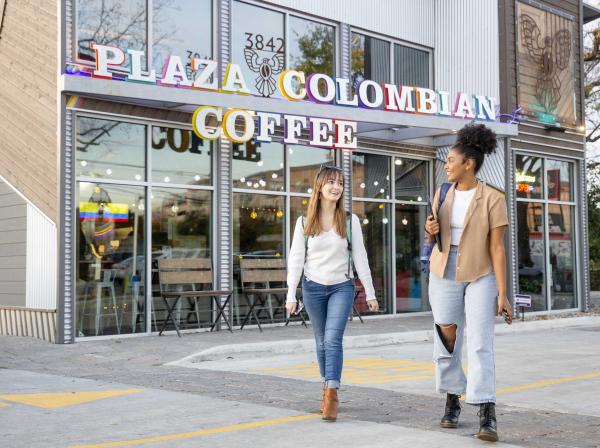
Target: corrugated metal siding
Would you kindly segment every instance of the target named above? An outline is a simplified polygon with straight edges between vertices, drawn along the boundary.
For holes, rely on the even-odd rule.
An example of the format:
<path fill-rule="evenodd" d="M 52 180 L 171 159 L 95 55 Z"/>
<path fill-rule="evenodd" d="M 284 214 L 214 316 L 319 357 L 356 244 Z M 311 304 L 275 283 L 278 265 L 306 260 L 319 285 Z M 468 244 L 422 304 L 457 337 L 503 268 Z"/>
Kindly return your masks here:
<path fill-rule="evenodd" d="M 232 259 L 232 205 L 232 143 L 224 137 L 218 140 L 217 151 L 217 171 L 219 175 L 215 197 L 218 201 L 217 206 L 218 222 L 215 234 L 218 235 L 218 285 L 221 290 L 232 290 L 233 282 Z M 219 0 L 219 23 L 221 31 L 219 37 L 219 54 L 221 61 L 221 72 L 225 72 L 227 62 L 230 58 L 231 4 L 229 0 Z M 231 301 L 222 318 L 228 318 L 233 316 Z M 221 296 L 221 304 L 226 298 Z"/>
<path fill-rule="evenodd" d="M 452 0 L 436 0 L 435 5 L 435 49 L 434 53 L 435 63 L 435 89 L 453 92 L 460 91 L 464 92 L 488 95 L 499 99 L 499 47 L 498 24 L 498 5 L 497 0 Z"/>
<path fill-rule="evenodd" d="M 57 253 L 57 236 L 55 224 L 34 207 L 28 204 L 27 209 L 27 263 L 26 286 L 26 304 L 27 308 L 44 309 L 56 309 Z"/>
<path fill-rule="evenodd" d="M 499 140 L 496 152 L 485 157 L 485 161 L 479 172 L 477 173 L 477 177 L 500 191 L 505 191 L 505 149 L 504 141 Z M 445 146 L 437 148 L 436 174 L 436 181 L 437 185 L 447 181 L 446 175 L 444 169 L 444 165 L 451 147 L 449 146 Z"/>
<path fill-rule="evenodd" d="M 435 29 L 433 25 L 434 13 L 434 0 L 373 0 L 369 1 L 357 0 L 269 0 L 265 3 L 270 3 L 339 22 L 347 23 L 353 26 L 433 48 L 435 41 Z"/>
<path fill-rule="evenodd" d="M 40 310 L 22 308 L 6 307 L 0 306 L 0 335 L 21 336 L 27 336 L 48 341 L 52 343 L 56 342 L 56 311 Z"/>
<path fill-rule="evenodd" d="M 26 221 L 27 205 L 25 200 L 9 185 L 0 178 L 0 305 L 17 306 L 25 306 L 25 293 L 26 285 L 25 281 L 26 271 Z"/>

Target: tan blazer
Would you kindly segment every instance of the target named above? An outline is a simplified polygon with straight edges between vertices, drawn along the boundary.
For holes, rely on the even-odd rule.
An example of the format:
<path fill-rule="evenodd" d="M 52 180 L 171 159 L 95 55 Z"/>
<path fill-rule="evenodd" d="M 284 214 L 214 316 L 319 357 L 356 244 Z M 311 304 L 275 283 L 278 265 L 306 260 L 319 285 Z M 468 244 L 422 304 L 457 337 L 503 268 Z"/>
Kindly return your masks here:
<path fill-rule="evenodd" d="M 506 202 L 503 196 L 497 191 L 480 181 L 466 215 L 462 236 L 458 247 L 456 275 L 456 281 L 465 282 L 473 281 L 494 271 L 489 251 L 489 233 L 492 228 L 508 225 L 507 210 Z M 441 253 L 435 244 L 430 259 L 430 271 L 438 277 L 443 278 L 450 250 L 451 236 L 450 221 L 455 189 L 455 184 L 449 190 L 439 212 L 439 219 L 442 248 Z M 433 207 L 437 211 L 439 200 L 439 188 L 434 196 Z"/>

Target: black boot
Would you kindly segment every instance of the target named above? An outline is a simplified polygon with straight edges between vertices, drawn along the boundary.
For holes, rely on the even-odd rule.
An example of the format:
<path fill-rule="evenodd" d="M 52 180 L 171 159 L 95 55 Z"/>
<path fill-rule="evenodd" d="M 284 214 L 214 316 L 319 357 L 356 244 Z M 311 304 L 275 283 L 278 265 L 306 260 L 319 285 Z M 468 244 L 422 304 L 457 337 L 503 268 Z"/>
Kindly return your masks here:
<path fill-rule="evenodd" d="M 461 410 L 459 399 L 460 399 L 460 395 L 456 395 L 448 393 L 447 398 L 445 410 L 445 414 L 441 420 L 440 425 L 444 428 L 457 428 L 458 424 L 458 421 Z"/>
<path fill-rule="evenodd" d="M 480 410 L 478 414 L 480 418 L 480 429 L 477 435 L 479 439 L 487 441 L 494 442 L 498 441 L 497 427 L 497 423 L 495 411 L 495 403 L 484 403 L 480 405 Z"/>

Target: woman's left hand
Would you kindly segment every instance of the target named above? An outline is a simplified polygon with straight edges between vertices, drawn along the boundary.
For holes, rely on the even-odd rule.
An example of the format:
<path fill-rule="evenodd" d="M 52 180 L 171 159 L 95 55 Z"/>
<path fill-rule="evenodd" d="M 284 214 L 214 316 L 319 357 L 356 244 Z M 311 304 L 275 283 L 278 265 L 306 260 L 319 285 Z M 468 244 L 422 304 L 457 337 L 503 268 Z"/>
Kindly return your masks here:
<path fill-rule="evenodd" d="M 502 313 L 504 309 L 505 310 L 507 314 L 507 323 L 512 323 L 513 313 L 512 308 L 508 299 L 506 295 L 502 295 L 504 296 L 498 296 L 498 308 L 497 313 L 499 317 L 502 317 Z"/>
<path fill-rule="evenodd" d="M 373 311 L 374 312 L 379 310 L 379 305 L 377 299 L 368 299 L 367 302 L 369 309 L 369 311 Z"/>

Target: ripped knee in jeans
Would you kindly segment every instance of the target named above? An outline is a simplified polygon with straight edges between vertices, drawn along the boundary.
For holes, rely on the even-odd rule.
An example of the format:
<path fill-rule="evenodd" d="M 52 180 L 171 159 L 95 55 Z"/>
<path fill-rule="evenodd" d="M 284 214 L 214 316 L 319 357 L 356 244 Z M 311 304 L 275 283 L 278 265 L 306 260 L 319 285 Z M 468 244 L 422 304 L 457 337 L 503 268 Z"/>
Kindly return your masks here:
<path fill-rule="evenodd" d="M 452 354 L 454 350 L 456 340 L 457 328 L 458 330 L 457 324 L 441 324 L 435 323 L 436 330 L 446 349 L 448 353 Z"/>

